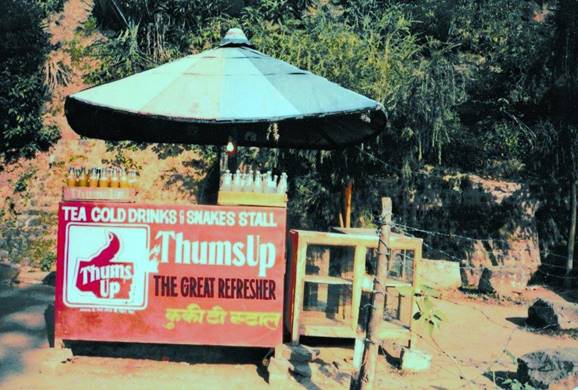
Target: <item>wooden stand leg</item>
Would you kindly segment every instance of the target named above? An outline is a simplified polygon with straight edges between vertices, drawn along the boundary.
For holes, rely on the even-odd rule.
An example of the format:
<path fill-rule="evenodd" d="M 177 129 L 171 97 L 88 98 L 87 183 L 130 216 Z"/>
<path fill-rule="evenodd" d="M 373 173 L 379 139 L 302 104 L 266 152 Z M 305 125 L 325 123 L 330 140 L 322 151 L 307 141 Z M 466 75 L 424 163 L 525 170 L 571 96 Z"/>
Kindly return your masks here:
<path fill-rule="evenodd" d="M 55 337 L 54 340 L 53 348 L 58 349 L 66 349 L 66 346 L 64 340 L 60 338 Z"/>

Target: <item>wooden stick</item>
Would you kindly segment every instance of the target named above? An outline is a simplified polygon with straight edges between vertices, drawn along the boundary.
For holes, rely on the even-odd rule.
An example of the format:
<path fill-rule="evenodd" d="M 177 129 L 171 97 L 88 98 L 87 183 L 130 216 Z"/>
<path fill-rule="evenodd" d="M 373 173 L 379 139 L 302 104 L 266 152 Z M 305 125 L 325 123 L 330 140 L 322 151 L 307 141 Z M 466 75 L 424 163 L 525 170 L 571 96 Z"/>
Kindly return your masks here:
<path fill-rule="evenodd" d="M 376 275 L 374 278 L 374 285 L 372 309 L 370 312 L 370 317 L 367 331 L 363 364 L 361 368 L 358 382 L 361 390 L 372 390 L 375 382 L 375 374 L 378 357 L 380 341 L 378 335 L 380 326 L 383 322 L 385 299 L 385 285 L 383 284 L 387 275 L 387 265 L 388 257 L 387 252 L 389 245 L 390 226 L 392 215 L 392 211 L 391 198 L 382 198 L 382 210 L 383 224 L 380 229 L 380 234 L 378 246 L 378 255 L 376 269 Z"/>
<path fill-rule="evenodd" d="M 352 188 L 353 182 L 351 179 L 345 188 L 345 227 L 350 229 L 351 225 L 351 218 L 352 196 Z"/>

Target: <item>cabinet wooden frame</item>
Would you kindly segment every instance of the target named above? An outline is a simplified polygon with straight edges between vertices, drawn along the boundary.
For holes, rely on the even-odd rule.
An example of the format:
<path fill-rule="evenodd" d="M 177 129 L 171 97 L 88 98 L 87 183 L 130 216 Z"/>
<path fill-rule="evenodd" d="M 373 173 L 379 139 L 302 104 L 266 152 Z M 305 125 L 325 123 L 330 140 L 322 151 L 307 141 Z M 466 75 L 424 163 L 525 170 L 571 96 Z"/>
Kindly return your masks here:
<path fill-rule="evenodd" d="M 289 266 L 286 300 L 286 325 L 291 335 L 291 342 L 297 345 L 301 336 L 333 337 L 342 338 L 354 338 L 361 337 L 363 332 L 358 326 L 361 301 L 363 292 L 369 292 L 373 287 L 373 276 L 366 273 L 366 256 L 368 250 L 376 249 L 378 244 L 378 236 L 369 229 L 340 229 L 339 233 L 320 232 L 299 230 L 293 230 L 289 232 L 291 247 L 291 255 Z M 305 282 L 312 282 L 326 284 L 350 284 L 352 288 L 351 311 L 351 322 L 345 324 L 329 320 L 322 320 L 308 316 L 303 311 L 305 288 Z M 307 248 L 312 245 L 335 247 L 353 247 L 353 280 L 349 282 L 331 276 L 306 274 Z M 411 286 L 416 286 L 418 282 L 418 274 L 417 269 L 422 258 L 422 239 L 408 237 L 400 234 L 392 233 L 387 246 L 392 250 L 414 251 L 411 283 L 388 279 L 382 283 L 386 286 L 386 291 L 400 285 Z M 406 340 L 412 344 L 413 313 L 415 309 L 415 298 L 411 295 L 409 305 L 410 311 L 408 327 L 400 326 L 393 322 L 384 321 L 379 334 L 381 339 L 391 339 Z"/>

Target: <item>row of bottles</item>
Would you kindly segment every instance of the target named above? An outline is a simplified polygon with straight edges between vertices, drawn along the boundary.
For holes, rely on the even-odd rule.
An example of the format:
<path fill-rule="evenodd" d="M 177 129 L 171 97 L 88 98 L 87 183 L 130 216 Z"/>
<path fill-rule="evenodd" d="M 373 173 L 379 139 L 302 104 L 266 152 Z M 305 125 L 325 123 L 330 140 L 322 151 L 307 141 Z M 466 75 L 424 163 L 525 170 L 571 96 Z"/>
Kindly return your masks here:
<path fill-rule="evenodd" d="M 261 174 L 258 170 L 254 173 L 250 169 L 247 173 L 243 173 L 238 169 L 234 175 L 228 169 L 221 177 L 220 186 L 220 190 L 225 192 L 229 191 L 234 192 L 246 192 L 269 193 L 276 193 L 285 194 L 287 191 L 287 175 L 284 171 L 278 179 L 278 175 L 273 175 L 271 171 Z"/>
<path fill-rule="evenodd" d="M 66 185 L 69 187 L 81 187 L 104 188 L 137 188 L 138 180 L 138 174 L 136 169 L 129 169 L 127 172 L 125 169 L 117 167 L 94 167 L 89 170 L 83 167 L 77 168 L 70 166 L 66 180 Z"/>

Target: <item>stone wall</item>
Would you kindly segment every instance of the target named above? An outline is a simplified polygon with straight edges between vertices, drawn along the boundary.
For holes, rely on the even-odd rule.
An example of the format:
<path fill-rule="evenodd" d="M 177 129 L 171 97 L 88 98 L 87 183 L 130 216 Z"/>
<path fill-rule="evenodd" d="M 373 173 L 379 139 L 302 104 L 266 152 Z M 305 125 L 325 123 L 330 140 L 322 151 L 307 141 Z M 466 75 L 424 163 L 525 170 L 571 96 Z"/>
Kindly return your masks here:
<path fill-rule="evenodd" d="M 0 260 L 38 267 L 43 262 L 49 262 L 56 255 L 57 212 L 67 171 L 70 166 L 97 166 L 108 163 L 129 164 L 138 168 L 141 173 L 136 201 L 143 203 L 163 202 L 177 204 L 181 203 L 192 204 L 197 202 L 198 187 L 204 175 L 204 167 L 197 152 L 187 151 L 177 156 L 163 156 L 156 153 L 153 145 L 143 150 L 126 149 L 119 155 L 117 151 L 109 150 L 103 141 L 74 139 L 69 138 L 60 140 L 49 152 L 39 153 L 33 160 L 22 160 L 4 167 L 0 175 Z"/>
<path fill-rule="evenodd" d="M 484 269 L 492 270 L 494 279 L 511 289 L 525 288 L 541 263 L 535 215 L 538 205 L 527 187 L 520 183 L 485 179 L 475 175 L 431 169 L 420 172 L 410 190 L 397 180 L 391 180 L 386 185 L 386 193 L 392 197 L 394 202 L 394 219 L 400 225 L 397 229 L 424 239 L 424 256 L 433 259 L 440 259 L 458 262 L 461 267 L 463 287 L 477 287 Z"/>

